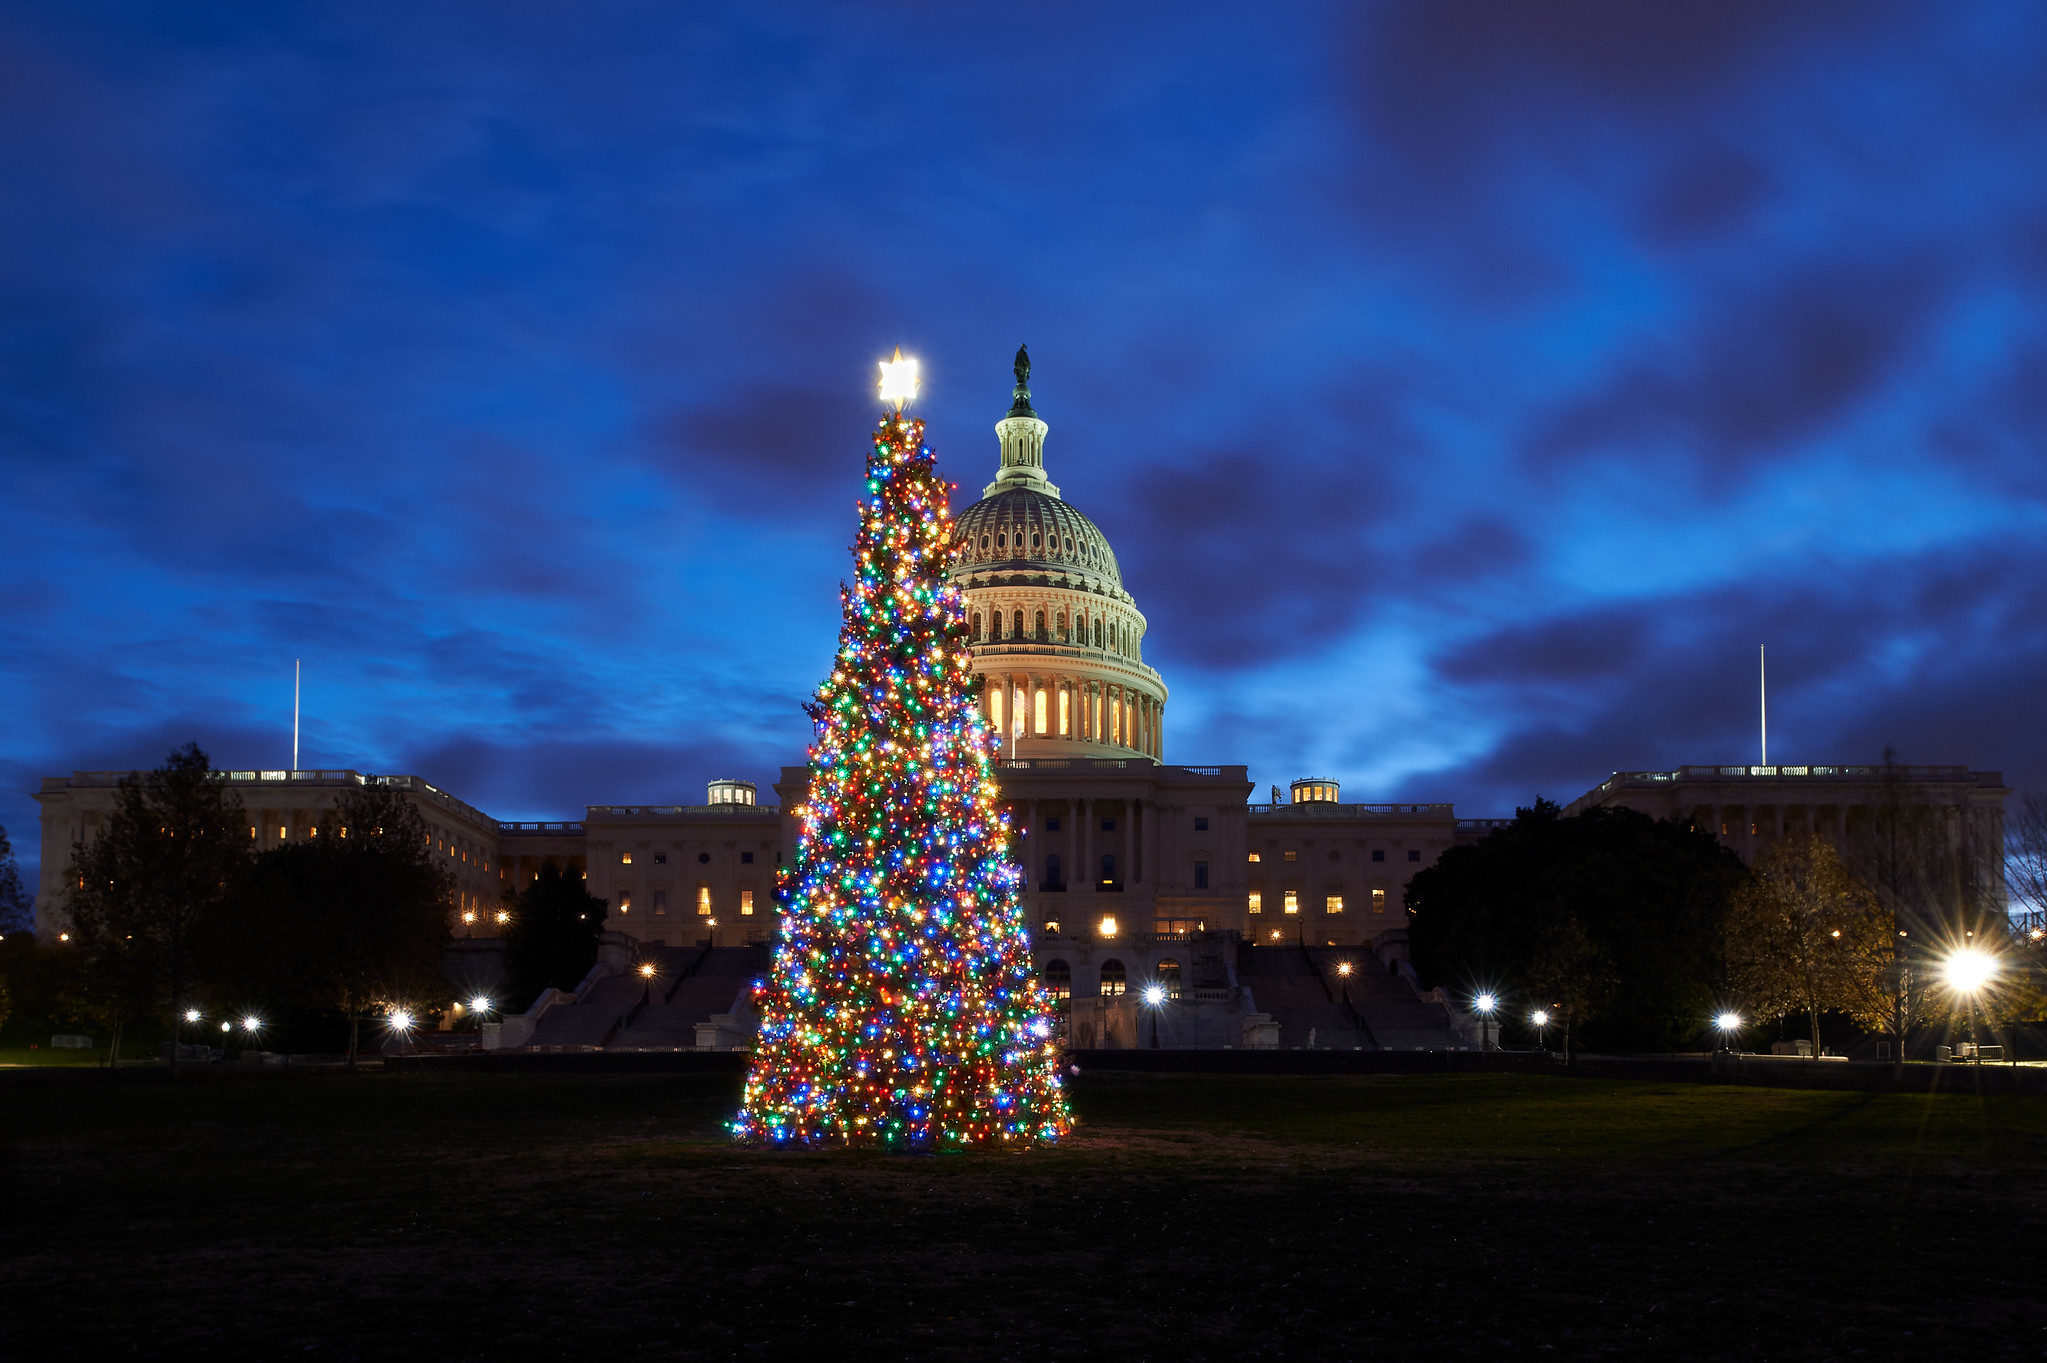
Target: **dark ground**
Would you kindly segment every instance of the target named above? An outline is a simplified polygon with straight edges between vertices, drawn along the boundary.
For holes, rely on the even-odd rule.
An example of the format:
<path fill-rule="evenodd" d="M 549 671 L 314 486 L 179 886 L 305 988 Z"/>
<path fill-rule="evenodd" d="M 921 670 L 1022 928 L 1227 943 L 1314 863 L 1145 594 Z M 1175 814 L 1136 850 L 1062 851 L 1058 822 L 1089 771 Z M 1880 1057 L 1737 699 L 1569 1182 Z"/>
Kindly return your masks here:
<path fill-rule="evenodd" d="M 213 1075 L 170 1083 L 47 1072 L 0 1078 L 3 1151 L 0 1353 L 9 1358 L 1051 1358 L 1762 1359 L 2047 1358 L 2042 1174 L 2047 1174 L 2047 1098 L 1854 1094 L 1516 1076 L 1355 1077 L 1084 1074 L 1075 1087 L 1082 1130 L 1061 1150 L 978 1157 L 754 1154 L 725 1145 L 716 1126 L 737 1092 L 731 1075 Z"/>

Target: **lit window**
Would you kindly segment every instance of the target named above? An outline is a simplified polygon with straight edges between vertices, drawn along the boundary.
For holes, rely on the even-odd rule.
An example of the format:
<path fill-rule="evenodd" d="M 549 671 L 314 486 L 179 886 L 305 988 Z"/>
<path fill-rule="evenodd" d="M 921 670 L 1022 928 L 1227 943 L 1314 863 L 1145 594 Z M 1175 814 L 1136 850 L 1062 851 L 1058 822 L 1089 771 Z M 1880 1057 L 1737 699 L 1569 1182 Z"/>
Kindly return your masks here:
<path fill-rule="evenodd" d="M 1166 959 L 1160 961 L 1157 966 L 1157 977 L 1159 984 L 1165 988 L 1168 998 L 1177 999 L 1181 997 L 1181 966 L 1176 960 Z"/>
<path fill-rule="evenodd" d="M 1298 891 L 1290 889 L 1283 892 L 1283 911 L 1287 914 L 1297 914 L 1299 910 Z"/>
<path fill-rule="evenodd" d="M 657 890 L 653 892 L 652 905 L 652 913 L 656 916 L 666 916 L 666 890 Z"/>
<path fill-rule="evenodd" d="M 754 891 L 750 889 L 743 889 L 739 893 L 740 914 L 748 916 L 754 915 Z"/>
<path fill-rule="evenodd" d="M 1372 908 L 1374 913 L 1384 913 L 1387 899 L 1387 892 L 1382 888 L 1372 890 Z"/>
<path fill-rule="evenodd" d="M 288 837 L 288 829 L 284 826 L 279 826 L 277 835 L 279 839 L 284 839 Z"/>
<path fill-rule="evenodd" d="M 1045 989 L 1057 1000 L 1067 1000 L 1071 994 L 1071 966 L 1064 960 L 1055 958 L 1045 964 L 1043 975 Z M 1057 931 L 1057 924 L 1047 922 L 1046 927 L 1048 931 Z"/>
<path fill-rule="evenodd" d="M 1098 927 L 1099 934 L 1105 938 L 1112 938 L 1117 934 L 1118 926 L 1116 918 L 1110 915 L 1106 915 L 1101 918 Z M 1117 989 L 1115 993 L 1122 993 L 1121 989 Z"/>
<path fill-rule="evenodd" d="M 1048 730 L 1048 698 L 1046 690 L 1041 687 L 1036 690 L 1034 698 L 1034 730 L 1037 735 L 1044 735 Z"/>
<path fill-rule="evenodd" d="M 630 913 L 631 899 L 631 891 L 621 891 L 618 896 L 619 902 L 619 913 L 624 914 Z"/>
<path fill-rule="evenodd" d="M 620 861 L 622 865 L 631 865 L 633 859 L 630 851 L 621 852 Z"/>
<path fill-rule="evenodd" d="M 1261 853 L 1255 850 L 1248 853 L 1248 862 L 1255 864 L 1261 862 Z"/>
<path fill-rule="evenodd" d="M 250 835 L 253 840 L 257 838 L 259 834 L 258 828 L 254 826 L 250 826 Z"/>
<path fill-rule="evenodd" d="M 990 724 L 999 734 L 1003 726 L 1003 690 L 999 687 L 990 690 L 988 694 Z"/>
<path fill-rule="evenodd" d="M 1262 913 L 1262 891 L 1253 890 L 1248 893 L 1248 912 L 1255 915 Z"/>
<path fill-rule="evenodd" d="M 1063 689 L 1059 692 L 1058 705 L 1058 734 L 1063 737 L 1070 735 L 1070 723 L 1071 693 Z"/>
<path fill-rule="evenodd" d="M 1048 934 L 1055 935 L 1059 934 L 1061 930 L 1061 924 L 1059 920 L 1052 919 L 1044 920 L 1043 927 L 1043 931 Z"/>
<path fill-rule="evenodd" d="M 709 916 L 712 911 L 712 900 L 710 888 L 706 885 L 700 885 L 697 892 L 697 913 L 701 916 Z"/>
<path fill-rule="evenodd" d="M 1120 996 L 1126 992 L 1127 974 L 1124 965 L 1118 960 L 1112 959 L 1102 963 L 1099 990 L 1101 997 L 1111 997 Z"/>
<path fill-rule="evenodd" d="M 1298 854 L 1296 850 L 1289 849 L 1283 852 L 1283 861 L 1287 863 L 1295 863 L 1298 859 Z"/>
<path fill-rule="evenodd" d="M 1344 910 L 1344 903 L 1341 895 L 1332 894 L 1325 897 L 1325 912 L 1331 914 L 1341 914 Z"/>

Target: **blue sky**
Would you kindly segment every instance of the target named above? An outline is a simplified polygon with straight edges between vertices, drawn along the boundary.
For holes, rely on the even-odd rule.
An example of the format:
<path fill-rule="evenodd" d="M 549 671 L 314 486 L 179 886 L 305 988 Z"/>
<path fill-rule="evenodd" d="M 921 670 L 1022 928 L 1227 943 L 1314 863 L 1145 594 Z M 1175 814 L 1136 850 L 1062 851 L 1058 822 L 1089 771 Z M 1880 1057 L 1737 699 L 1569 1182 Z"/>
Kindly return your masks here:
<path fill-rule="evenodd" d="M 1358 6 L 70 5 L 0 6 L 0 813 L 34 877 L 34 790 L 44 774 L 150 765 L 195 738 L 225 767 L 288 762 L 292 658 L 306 661 L 304 765 L 419 772 L 502 818 L 575 816 L 585 803 L 694 800 L 713 774 L 768 780 L 808 739 L 800 704 L 830 657 L 878 358 L 898 344 L 924 359 L 931 441 L 968 498 L 990 474 L 1015 344 L 1030 342 L 1051 475 L 1112 539 L 1168 685 L 1167 760 L 1249 763 L 1260 786 L 1312 771 L 1342 778 L 1352 799 L 1450 799 L 1471 816 L 1580 792 L 1614 769 L 1752 758 L 1756 645 L 1771 646 L 1773 758 L 1971 763 L 2047 788 L 2047 175 L 2047 12 L 2030 5 L 1463 3 Z"/>

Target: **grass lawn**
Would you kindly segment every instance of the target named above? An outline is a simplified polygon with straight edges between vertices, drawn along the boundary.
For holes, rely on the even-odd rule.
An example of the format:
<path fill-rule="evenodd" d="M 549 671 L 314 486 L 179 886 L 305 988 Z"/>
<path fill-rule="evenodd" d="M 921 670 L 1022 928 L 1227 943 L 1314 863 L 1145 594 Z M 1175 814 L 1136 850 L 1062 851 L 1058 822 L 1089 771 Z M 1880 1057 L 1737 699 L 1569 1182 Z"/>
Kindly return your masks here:
<path fill-rule="evenodd" d="M 1076 1081 L 1081 1131 L 1060 1150 L 978 1157 L 748 1153 L 724 1144 L 717 1125 L 737 1091 L 731 1076 L 237 1075 L 164 1082 L 0 1083 L 7 1186 L 0 1189 L 0 1355 L 16 1358 L 900 1358 L 1907 1359 L 2046 1358 L 2047 1099 L 1849 1094 L 1496 1076 L 1312 1078 L 1101 1074 Z"/>
<path fill-rule="evenodd" d="M 0 1068 L 104 1067 L 109 1054 L 109 1048 L 103 1045 L 93 1049 L 59 1049 L 46 1046 L 30 1047 L 0 1047 Z M 144 1051 L 130 1045 L 124 1045 L 120 1063 L 122 1068 L 137 1065 L 156 1066 L 159 1062 L 156 1046 Z"/>

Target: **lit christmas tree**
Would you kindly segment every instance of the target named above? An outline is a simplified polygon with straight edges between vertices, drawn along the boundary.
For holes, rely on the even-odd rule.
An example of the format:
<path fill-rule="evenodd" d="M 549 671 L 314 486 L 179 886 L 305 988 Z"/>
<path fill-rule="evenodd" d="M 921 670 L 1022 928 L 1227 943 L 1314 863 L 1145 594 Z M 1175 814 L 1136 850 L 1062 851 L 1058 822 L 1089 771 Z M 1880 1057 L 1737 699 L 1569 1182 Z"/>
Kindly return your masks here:
<path fill-rule="evenodd" d="M 997 806 L 989 752 L 993 735 L 980 716 L 961 599 L 944 580 L 951 529 L 948 492 L 923 441 L 923 423 L 901 411 L 915 391 L 915 362 L 898 356 L 883 366 L 882 399 L 895 404 L 874 432 L 852 587 L 843 590 L 844 620 L 835 667 L 808 708 L 817 729 L 796 862 L 781 886 L 781 932 L 770 978 L 756 988 L 761 1028 L 734 1134 L 762 1143 L 856 1143 L 932 1150 L 1055 1140 L 1072 1124 L 1057 1069 L 1049 1000 L 1036 983 L 1019 896 L 1023 872 L 1008 855 L 1009 826 Z"/>

